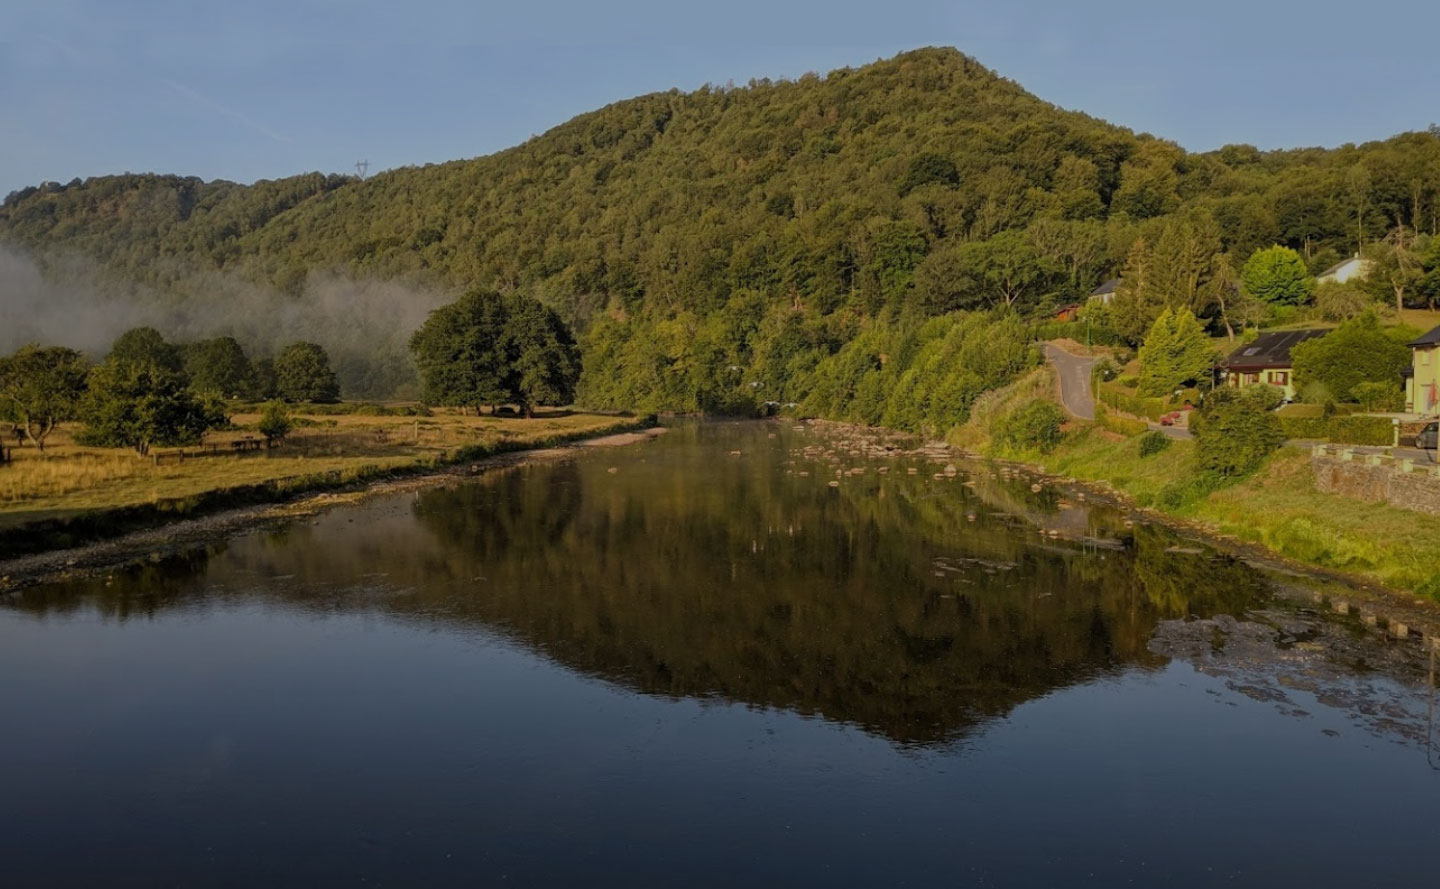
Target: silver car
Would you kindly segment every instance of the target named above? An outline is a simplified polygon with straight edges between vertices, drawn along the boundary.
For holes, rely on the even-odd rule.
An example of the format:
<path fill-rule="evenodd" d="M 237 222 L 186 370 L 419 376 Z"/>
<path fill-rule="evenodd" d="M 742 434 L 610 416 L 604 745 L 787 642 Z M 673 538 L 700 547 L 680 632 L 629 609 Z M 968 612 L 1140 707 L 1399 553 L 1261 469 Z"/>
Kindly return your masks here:
<path fill-rule="evenodd" d="M 1440 440 L 1440 421 L 1428 423 L 1416 437 L 1416 448 L 1428 451 L 1432 463 L 1436 461 L 1437 440 Z"/>

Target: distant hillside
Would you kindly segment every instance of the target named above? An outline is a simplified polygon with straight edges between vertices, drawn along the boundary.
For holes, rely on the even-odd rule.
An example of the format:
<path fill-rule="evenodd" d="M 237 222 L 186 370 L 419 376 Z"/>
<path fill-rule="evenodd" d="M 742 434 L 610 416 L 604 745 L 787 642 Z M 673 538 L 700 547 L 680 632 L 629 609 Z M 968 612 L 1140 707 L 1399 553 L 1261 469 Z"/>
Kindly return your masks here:
<path fill-rule="evenodd" d="M 64 248 L 88 255 L 117 277 L 205 299 L 185 281 L 198 272 L 222 271 L 295 295 L 313 272 L 359 279 L 398 279 L 454 291 L 471 285 L 531 290 L 594 338 L 650 339 L 641 357 L 592 348 L 591 372 L 613 377 L 638 362 L 696 378 L 648 401 L 655 406 L 699 408 L 726 368 L 748 368 L 784 329 L 805 329 L 803 348 L 830 355 L 875 318 L 922 318 L 1003 302 L 1022 312 L 1075 299 L 1117 270 L 1133 240 L 1172 215 L 1202 214 L 1218 225 L 1221 249 L 1242 260 L 1255 248 L 1277 243 L 1293 246 L 1317 266 L 1353 252 L 1358 238 L 1378 238 L 1397 222 L 1434 232 L 1440 212 L 1440 137 L 1422 131 L 1359 147 L 1263 152 L 1242 145 L 1203 155 L 1046 103 L 953 49 L 923 49 L 867 66 L 789 81 L 646 95 L 587 113 L 517 147 L 478 159 L 390 171 L 363 181 L 318 173 L 248 186 L 156 175 L 104 177 L 14 192 L 0 209 L 0 239 L 42 255 Z M 727 317 L 719 355 L 686 354 L 702 326 Z M 1043 274 L 1017 283 L 1007 265 L 1016 249 L 1043 260 Z M 624 392 L 588 386 L 593 401 L 635 400 L 648 383 Z M 772 394 L 795 398 L 799 377 L 766 381 Z"/>

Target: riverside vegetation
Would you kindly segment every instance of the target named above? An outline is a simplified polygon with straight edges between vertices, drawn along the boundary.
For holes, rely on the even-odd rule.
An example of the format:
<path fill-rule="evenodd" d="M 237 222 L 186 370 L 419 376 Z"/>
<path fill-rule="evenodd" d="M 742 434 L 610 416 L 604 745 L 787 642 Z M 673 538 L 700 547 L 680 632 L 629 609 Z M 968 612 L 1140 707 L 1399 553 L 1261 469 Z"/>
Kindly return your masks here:
<path fill-rule="evenodd" d="M 1215 390 L 1196 419 L 1194 440 L 1173 440 L 1139 423 L 1069 422 L 1051 401 L 1057 383 L 1050 368 L 1037 368 L 1008 386 L 986 394 L 976 406 L 970 421 L 951 432 L 951 442 L 982 454 L 1044 465 L 1046 471 L 1107 485 L 1136 503 L 1310 565 L 1360 576 L 1440 601 L 1440 518 L 1317 491 L 1307 449 L 1279 446 L 1286 434 L 1282 419 L 1264 408 L 1268 392 Z M 1028 426 L 1016 423 L 1016 417 L 1036 415 L 1035 404 L 1048 404 L 1049 421 Z"/>

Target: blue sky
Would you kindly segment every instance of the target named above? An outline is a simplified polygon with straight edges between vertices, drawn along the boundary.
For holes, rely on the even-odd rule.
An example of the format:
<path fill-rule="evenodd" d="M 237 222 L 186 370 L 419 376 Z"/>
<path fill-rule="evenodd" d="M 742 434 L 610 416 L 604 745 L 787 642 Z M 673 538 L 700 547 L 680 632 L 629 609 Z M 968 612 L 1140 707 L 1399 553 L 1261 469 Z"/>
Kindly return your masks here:
<path fill-rule="evenodd" d="M 0 5 L 0 194 L 28 184 L 115 172 L 161 171 L 249 181 L 306 171 L 351 172 L 356 159 L 368 158 L 372 170 L 493 153 L 598 105 L 647 92 L 855 66 L 923 45 L 954 45 L 1045 99 L 1202 150 L 1236 141 L 1272 148 L 1378 139 L 1440 120 L 1440 2 L 1407 0 L 1372 5 L 1222 0 L 1189 4 L 1128 0 L 970 2 L 729 0 L 723 3 L 641 0 L 494 3 L 451 0 L 238 0 L 227 5 L 188 0 L 4 0 Z"/>

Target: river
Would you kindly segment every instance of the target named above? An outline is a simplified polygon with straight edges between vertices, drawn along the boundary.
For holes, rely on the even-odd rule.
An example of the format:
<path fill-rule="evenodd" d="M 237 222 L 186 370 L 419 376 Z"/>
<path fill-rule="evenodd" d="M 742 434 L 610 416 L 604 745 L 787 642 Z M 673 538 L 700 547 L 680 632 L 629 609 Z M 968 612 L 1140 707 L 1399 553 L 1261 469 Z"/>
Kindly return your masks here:
<path fill-rule="evenodd" d="M 93 579 L 26 589 L 0 603 L 0 880 L 6 887 L 413 886 L 1398 886 L 1430 883 L 1440 828 L 1440 734 L 1432 727 L 1432 655 L 1418 636 L 1400 639 L 1345 605 L 1345 590 L 1267 574 L 1127 512 L 998 467 L 886 454 L 897 442 L 778 422 L 680 424 L 659 440 L 496 472 L 453 485 L 375 499 Z"/>

